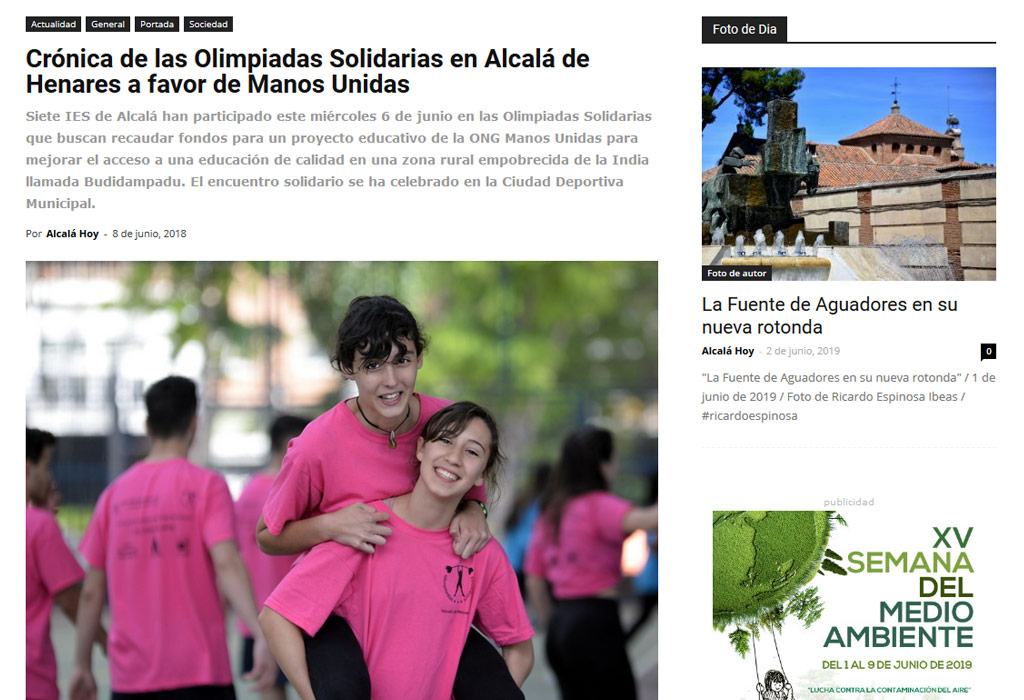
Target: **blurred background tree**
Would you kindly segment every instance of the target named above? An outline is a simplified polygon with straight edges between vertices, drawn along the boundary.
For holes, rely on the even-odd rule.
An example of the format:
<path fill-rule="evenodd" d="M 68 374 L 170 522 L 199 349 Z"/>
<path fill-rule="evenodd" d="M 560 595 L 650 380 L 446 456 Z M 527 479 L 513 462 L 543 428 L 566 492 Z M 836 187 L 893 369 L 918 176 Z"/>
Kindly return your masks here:
<path fill-rule="evenodd" d="M 201 405 L 210 409 L 201 412 L 194 448 L 194 458 L 201 463 L 207 463 L 212 425 L 219 403 L 218 389 L 226 354 L 230 352 L 251 358 L 261 351 L 268 357 L 270 348 L 281 336 L 281 330 L 275 325 L 243 322 L 230 312 L 229 300 L 233 291 L 238 292 L 240 287 L 254 295 L 270 273 L 270 263 L 260 262 L 139 262 L 129 264 L 123 280 L 123 307 L 141 313 L 170 310 L 175 318 L 170 335 L 174 356 L 191 341 L 202 348 L 203 367 L 200 375 Z"/>

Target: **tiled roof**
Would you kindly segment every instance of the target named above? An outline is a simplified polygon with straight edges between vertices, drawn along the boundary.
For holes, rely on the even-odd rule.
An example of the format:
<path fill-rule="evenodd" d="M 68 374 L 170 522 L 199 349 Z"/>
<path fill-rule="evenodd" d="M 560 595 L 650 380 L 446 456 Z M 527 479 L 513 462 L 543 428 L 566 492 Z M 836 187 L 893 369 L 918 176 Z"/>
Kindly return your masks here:
<path fill-rule="evenodd" d="M 826 144 L 817 144 L 815 148 L 820 170 L 818 186 L 822 188 L 846 186 L 869 182 L 885 182 L 912 179 L 936 175 L 936 167 L 942 165 L 941 161 L 931 156 L 916 154 L 901 154 L 889 164 L 881 164 L 874 162 L 867 148 L 856 146 L 837 146 Z"/>
<path fill-rule="evenodd" d="M 909 180 L 936 175 L 935 167 L 904 165 L 885 165 L 872 163 L 868 164 L 852 162 L 820 162 L 821 171 L 819 177 L 819 187 L 823 188 L 853 185 L 870 182 L 884 182 L 902 180 Z"/>
<path fill-rule="evenodd" d="M 864 137 L 875 135 L 894 135 L 939 138 L 949 142 L 953 138 L 933 130 L 899 113 L 895 113 L 887 116 L 853 135 L 839 140 L 840 144 Z"/>
<path fill-rule="evenodd" d="M 901 154 L 890 162 L 891 165 L 922 165 L 932 167 L 937 167 L 943 165 L 943 161 L 935 156 L 920 154 Z"/>
<path fill-rule="evenodd" d="M 868 165 L 875 162 L 864 148 L 857 146 L 843 146 L 828 144 L 820 144 L 814 143 L 815 151 L 819 161 L 837 161 L 867 163 Z"/>
<path fill-rule="evenodd" d="M 934 168 L 938 172 L 949 172 L 957 170 L 994 170 L 996 167 L 989 165 L 983 165 L 966 161 L 939 165 L 941 166 Z"/>

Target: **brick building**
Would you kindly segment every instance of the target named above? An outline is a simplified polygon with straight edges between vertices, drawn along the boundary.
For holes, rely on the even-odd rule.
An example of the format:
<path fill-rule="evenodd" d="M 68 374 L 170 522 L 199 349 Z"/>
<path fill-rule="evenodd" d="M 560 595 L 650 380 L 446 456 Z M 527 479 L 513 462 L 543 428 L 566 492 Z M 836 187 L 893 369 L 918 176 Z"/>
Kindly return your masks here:
<path fill-rule="evenodd" d="M 912 244 L 916 255 L 932 258 L 930 265 L 948 264 L 954 279 L 994 280 L 996 272 L 996 167 L 966 161 L 958 120 L 950 114 L 945 133 L 935 131 L 901 114 L 898 103 L 893 103 L 890 114 L 834 145 L 807 141 L 807 146 L 820 167 L 817 191 L 812 195 L 802 188 L 792 200 L 794 214 L 803 216 L 808 239 L 828 230 L 829 221 L 848 221 L 851 245 L 889 246 L 897 258 L 903 245 Z M 747 153 L 749 164 L 738 172 L 756 172 L 761 154 Z M 703 182 L 718 173 L 718 166 L 703 173 Z"/>

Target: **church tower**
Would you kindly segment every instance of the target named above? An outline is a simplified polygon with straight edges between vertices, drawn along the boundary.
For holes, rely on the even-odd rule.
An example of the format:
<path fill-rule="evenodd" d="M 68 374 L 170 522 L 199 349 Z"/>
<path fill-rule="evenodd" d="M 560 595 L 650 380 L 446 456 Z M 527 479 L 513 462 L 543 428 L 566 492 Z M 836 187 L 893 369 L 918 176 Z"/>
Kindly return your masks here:
<path fill-rule="evenodd" d="M 964 149 L 961 139 L 961 130 L 959 127 L 959 119 L 954 115 L 951 112 L 946 119 L 947 127 L 945 134 L 952 137 L 951 154 L 950 161 L 954 163 L 964 161 Z"/>
<path fill-rule="evenodd" d="M 919 123 L 901 114 L 899 104 L 894 100 L 889 115 L 853 135 L 839 140 L 840 145 L 862 147 L 876 164 L 947 164 L 953 162 L 951 150 L 955 139 L 949 132 L 942 134 Z M 959 157 L 962 161 L 962 146 Z"/>

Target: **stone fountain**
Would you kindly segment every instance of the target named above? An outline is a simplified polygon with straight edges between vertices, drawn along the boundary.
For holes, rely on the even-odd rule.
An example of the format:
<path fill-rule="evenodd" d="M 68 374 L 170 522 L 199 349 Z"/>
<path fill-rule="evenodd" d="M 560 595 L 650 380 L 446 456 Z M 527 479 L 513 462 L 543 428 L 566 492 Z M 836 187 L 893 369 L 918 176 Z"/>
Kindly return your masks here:
<path fill-rule="evenodd" d="M 803 219 L 793 214 L 790 201 L 803 184 L 812 194 L 817 188 L 818 168 L 816 160 L 807 147 L 805 128 L 797 126 L 797 103 L 785 99 L 769 102 L 767 109 L 768 130 L 767 139 L 755 139 L 738 130 L 725 150 L 718 173 L 704 184 L 702 190 L 702 220 L 709 235 L 723 230 L 737 234 L 733 257 L 724 257 L 728 250 L 723 243 L 715 262 L 726 265 L 747 264 L 772 265 L 774 280 L 791 276 L 784 268 L 790 268 L 799 279 L 827 279 L 831 264 L 827 259 L 805 256 L 800 240 L 800 252 L 787 253 L 786 237 L 795 245 L 796 226 L 802 227 Z M 755 250 L 752 256 L 746 256 L 742 246 L 743 235 L 754 231 Z M 771 255 L 766 255 L 766 237 L 774 233 Z M 760 161 L 747 158 L 760 152 Z"/>

